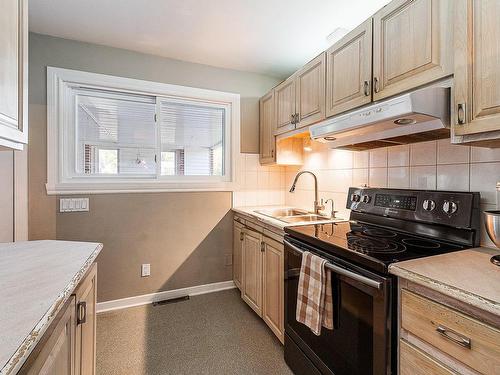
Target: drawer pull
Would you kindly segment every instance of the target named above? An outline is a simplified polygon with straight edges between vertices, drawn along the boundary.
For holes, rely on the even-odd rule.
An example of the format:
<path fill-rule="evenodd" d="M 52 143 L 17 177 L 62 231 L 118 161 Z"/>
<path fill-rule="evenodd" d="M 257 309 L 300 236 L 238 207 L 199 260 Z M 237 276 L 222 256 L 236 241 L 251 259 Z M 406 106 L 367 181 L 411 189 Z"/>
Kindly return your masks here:
<path fill-rule="evenodd" d="M 86 302 L 82 301 L 84 302 L 79 302 L 77 305 L 77 325 L 86 323 L 87 317 L 87 306 Z"/>
<path fill-rule="evenodd" d="M 471 349 L 471 339 L 460 334 L 452 330 L 441 325 L 439 325 L 436 329 L 437 332 L 445 338 L 459 345 L 468 349 Z"/>

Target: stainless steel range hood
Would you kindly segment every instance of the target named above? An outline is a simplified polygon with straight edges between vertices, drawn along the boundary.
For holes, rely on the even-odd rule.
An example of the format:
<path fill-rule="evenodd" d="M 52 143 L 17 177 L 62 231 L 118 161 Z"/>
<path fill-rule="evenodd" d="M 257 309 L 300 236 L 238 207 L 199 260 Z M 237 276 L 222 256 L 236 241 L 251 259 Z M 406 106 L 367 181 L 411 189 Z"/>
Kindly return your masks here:
<path fill-rule="evenodd" d="M 449 137 L 450 117 L 450 87 L 429 87 L 376 103 L 348 113 L 331 118 L 310 127 L 310 135 L 312 139 L 322 142 L 326 142 L 333 148 L 342 148 L 354 150 L 362 150 L 399 144 L 404 144 Z"/>

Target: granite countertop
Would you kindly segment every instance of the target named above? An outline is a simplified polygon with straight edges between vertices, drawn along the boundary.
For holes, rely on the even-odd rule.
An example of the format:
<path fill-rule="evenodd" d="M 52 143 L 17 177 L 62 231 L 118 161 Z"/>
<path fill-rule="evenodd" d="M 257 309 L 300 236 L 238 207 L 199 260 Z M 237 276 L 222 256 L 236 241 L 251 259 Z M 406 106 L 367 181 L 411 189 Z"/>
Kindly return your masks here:
<path fill-rule="evenodd" d="M 103 247 L 100 243 L 57 241 L 28 241 L 0 244 L 0 375 L 15 374 L 20 368 L 64 304 L 88 270 Z"/>
<path fill-rule="evenodd" d="M 277 228 L 282 229 L 289 226 L 295 226 L 313 224 L 320 224 L 343 221 L 347 220 L 342 218 L 331 219 L 325 216 L 325 220 L 311 222 L 309 221 L 291 223 L 287 223 L 259 213 L 255 212 L 257 210 L 267 210 L 282 209 L 297 208 L 295 207 L 279 205 L 273 205 L 271 206 L 263 206 L 241 207 L 233 207 L 233 211 L 241 215 L 253 218 L 262 223 L 270 225 Z"/>
<path fill-rule="evenodd" d="M 500 250 L 482 247 L 465 250 L 391 264 L 389 268 L 390 273 L 424 286 L 483 310 L 500 316 L 500 267 L 492 264 L 490 260 L 491 256 L 499 254 Z"/>

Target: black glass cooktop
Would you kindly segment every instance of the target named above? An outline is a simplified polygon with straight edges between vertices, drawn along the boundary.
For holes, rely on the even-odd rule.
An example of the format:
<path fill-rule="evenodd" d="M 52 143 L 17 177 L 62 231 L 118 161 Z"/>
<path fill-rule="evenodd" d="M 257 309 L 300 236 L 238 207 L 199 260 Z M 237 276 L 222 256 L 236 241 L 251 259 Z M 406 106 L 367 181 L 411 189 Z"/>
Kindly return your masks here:
<path fill-rule="evenodd" d="M 352 260 L 381 272 L 386 272 L 389 264 L 396 262 L 455 251 L 463 249 L 463 247 L 431 239 L 416 236 L 391 229 L 350 221 L 352 222 L 344 222 L 298 226 L 285 228 L 285 232 L 291 237 L 300 240 L 325 252 Z"/>

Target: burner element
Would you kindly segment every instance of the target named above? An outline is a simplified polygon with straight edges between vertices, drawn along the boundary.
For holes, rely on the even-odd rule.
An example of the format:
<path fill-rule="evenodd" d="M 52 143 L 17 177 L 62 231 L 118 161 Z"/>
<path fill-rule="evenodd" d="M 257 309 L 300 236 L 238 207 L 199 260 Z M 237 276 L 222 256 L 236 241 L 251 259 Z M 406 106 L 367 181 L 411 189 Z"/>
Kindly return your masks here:
<path fill-rule="evenodd" d="M 405 246 L 394 242 L 385 240 L 354 236 L 348 236 L 348 247 L 353 250 L 366 254 L 374 253 L 378 253 L 391 254 L 403 252 L 406 250 Z"/>
<path fill-rule="evenodd" d="M 362 233 L 368 236 L 387 238 L 395 237 L 397 235 L 396 233 L 389 230 L 382 229 L 378 228 L 363 228 Z"/>
<path fill-rule="evenodd" d="M 441 244 L 430 240 L 414 238 L 406 238 L 401 240 L 401 242 L 409 246 L 421 248 L 432 249 L 437 249 L 441 247 Z"/>

